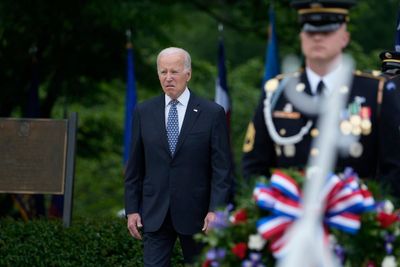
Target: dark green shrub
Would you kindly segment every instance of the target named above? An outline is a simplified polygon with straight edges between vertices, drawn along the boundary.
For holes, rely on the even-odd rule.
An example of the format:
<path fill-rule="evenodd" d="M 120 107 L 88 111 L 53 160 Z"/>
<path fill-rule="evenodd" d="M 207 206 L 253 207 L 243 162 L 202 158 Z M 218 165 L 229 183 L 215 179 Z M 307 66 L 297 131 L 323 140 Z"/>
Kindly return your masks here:
<path fill-rule="evenodd" d="M 126 227 L 126 221 L 123 219 L 111 218 L 101 218 L 97 219 L 92 218 L 88 219 L 78 219 L 73 222 L 71 228 L 63 228 L 61 221 L 55 220 L 37 220 L 26 222 L 18 221 L 11 219 L 4 219 L 0 220 L 0 266 L 96 266 L 143 266 L 142 251 L 142 242 L 135 240 L 130 236 Z M 173 266 L 183 266 L 182 261 L 182 256 L 179 247 L 175 246 L 173 261 Z"/>

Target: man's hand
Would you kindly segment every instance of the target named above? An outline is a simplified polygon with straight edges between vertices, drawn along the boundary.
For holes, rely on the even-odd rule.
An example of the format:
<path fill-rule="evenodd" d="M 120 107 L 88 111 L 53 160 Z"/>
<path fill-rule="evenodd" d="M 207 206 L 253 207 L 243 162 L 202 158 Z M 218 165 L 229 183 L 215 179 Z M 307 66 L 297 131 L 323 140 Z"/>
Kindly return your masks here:
<path fill-rule="evenodd" d="M 141 228 L 143 226 L 141 222 L 141 215 L 140 217 L 139 213 L 134 213 L 128 215 L 127 227 L 131 235 L 136 239 L 141 240 L 142 238 L 140 233 L 139 232 L 139 228 Z"/>
<path fill-rule="evenodd" d="M 203 231 L 207 234 L 210 229 L 210 227 L 209 229 L 211 223 L 216 219 L 216 214 L 213 212 L 208 212 L 204 220 L 204 224 L 202 230 Z"/>

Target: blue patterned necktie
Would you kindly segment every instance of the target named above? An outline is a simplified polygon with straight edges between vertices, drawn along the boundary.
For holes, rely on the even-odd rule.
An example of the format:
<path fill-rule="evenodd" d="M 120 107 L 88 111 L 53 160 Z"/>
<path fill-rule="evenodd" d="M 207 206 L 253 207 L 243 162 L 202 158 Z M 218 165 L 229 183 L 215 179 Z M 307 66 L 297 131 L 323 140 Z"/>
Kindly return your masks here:
<path fill-rule="evenodd" d="M 177 100 L 171 100 L 170 103 L 170 107 L 168 115 L 167 124 L 167 133 L 169 148 L 172 156 L 174 154 L 179 134 L 179 129 L 178 114 L 176 105 L 180 102 Z"/>

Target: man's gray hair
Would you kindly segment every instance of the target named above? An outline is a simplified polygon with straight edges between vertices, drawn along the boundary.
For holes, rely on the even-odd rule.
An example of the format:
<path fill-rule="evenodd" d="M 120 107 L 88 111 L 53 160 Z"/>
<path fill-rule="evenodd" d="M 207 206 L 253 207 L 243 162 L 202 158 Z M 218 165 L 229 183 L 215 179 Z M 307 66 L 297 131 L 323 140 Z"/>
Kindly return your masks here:
<path fill-rule="evenodd" d="M 173 47 L 163 49 L 158 55 L 157 58 L 157 68 L 158 66 L 159 58 L 162 56 L 178 53 L 182 53 L 184 56 L 184 66 L 185 70 L 191 70 L 191 58 L 189 53 L 185 50 L 181 48 Z"/>

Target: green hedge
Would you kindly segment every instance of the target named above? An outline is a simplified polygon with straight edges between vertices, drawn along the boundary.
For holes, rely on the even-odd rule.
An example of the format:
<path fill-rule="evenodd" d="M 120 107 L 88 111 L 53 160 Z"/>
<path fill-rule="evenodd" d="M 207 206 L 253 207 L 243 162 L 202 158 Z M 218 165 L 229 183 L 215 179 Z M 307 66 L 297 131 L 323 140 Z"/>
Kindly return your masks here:
<path fill-rule="evenodd" d="M 63 228 L 61 220 L 36 220 L 27 222 L 17 221 L 13 219 L 4 219 L 0 220 L 0 266 L 119 266 L 143 266 L 142 249 L 142 242 L 135 240 L 131 238 L 126 227 L 126 222 L 124 219 L 112 218 L 105 218 L 97 219 L 92 218 L 88 219 L 78 219 L 73 222 L 71 228 Z M 183 266 L 182 261 L 182 256 L 177 245 L 174 251 L 172 266 Z"/>

